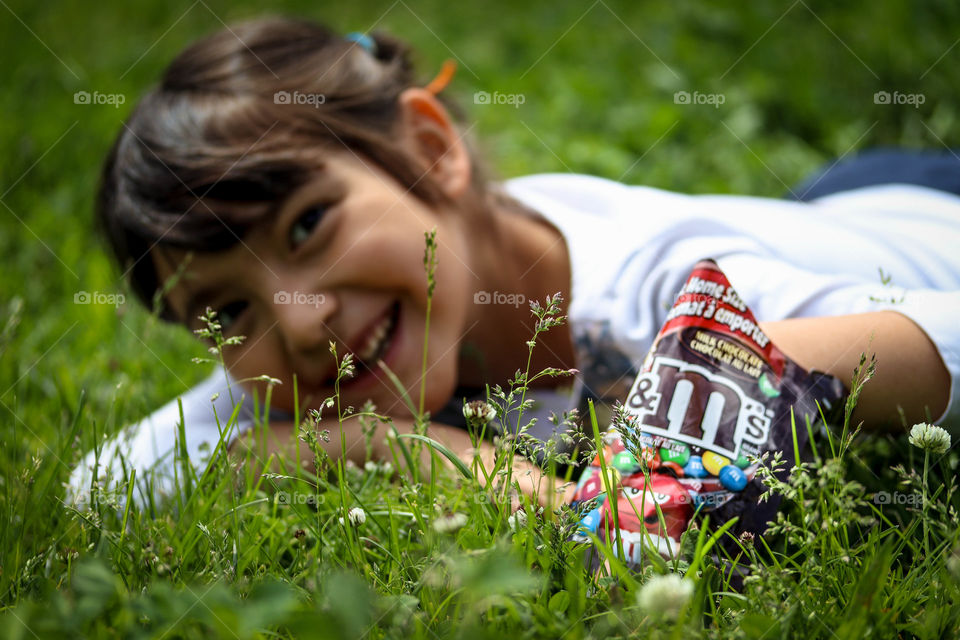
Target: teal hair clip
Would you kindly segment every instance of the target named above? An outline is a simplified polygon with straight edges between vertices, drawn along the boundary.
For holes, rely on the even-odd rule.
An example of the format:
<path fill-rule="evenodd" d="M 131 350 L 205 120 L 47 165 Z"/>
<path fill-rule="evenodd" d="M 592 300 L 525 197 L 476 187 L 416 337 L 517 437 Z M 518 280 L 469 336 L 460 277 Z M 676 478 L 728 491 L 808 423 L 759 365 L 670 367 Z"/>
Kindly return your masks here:
<path fill-rule="evenodd" d="M 350 32 L 344 37 L 348 40 L 354 41 L 374 56 L 376 55 L 376 44 L 374 40 L 366 34 L 358 32 Z"/>

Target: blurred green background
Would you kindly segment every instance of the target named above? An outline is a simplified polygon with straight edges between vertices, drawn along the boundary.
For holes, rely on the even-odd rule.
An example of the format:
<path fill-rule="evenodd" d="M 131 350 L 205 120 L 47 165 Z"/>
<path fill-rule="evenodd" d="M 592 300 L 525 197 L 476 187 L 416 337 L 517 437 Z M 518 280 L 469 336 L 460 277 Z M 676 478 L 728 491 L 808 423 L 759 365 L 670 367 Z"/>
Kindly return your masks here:
<path fill-rule="evenodd" d="M 127 295 L 126 305 L 74 304 L 76 292 L 128 293 L 92 228 L 92 203 L 100 162 L 137 97 L 155 82 L 166 65 L 188 43 L 229 23 L 269 13 L 292 14 L 324 21 L 340 31 L 384 29 L 415 44 L 421 79 L 428 81 L 448 56 L 459 60 L 459 70 L 448 92 L 465 106 L 489 163 L 504 177 L 547 171 L 588 172 L 632 183 L 692 192 L 732 192 L 779 197 L 824 161 L 880 144 L 938 148 L 958 145 L 956 87 L 960 86 L 960 4 L 952 1 L 807 2 L 677 1 L 516 2 L 503 0 L 398 2 L 363 0 L 335 3 L 288 1 L 264 5 L 248 1 L 197 0 L 193 2 L 0 2 L 1 91 L 0 96 L 0 256 L 0 330 L 17 304 L 22 304 L 20 326 L 0 337 L 0 424 L 3 430 L 2 469 L 19 469 L 63 432 L 83 388 L 88 396 L 84 441 L 75 446 L 78 454 L 89 445 L 93 428 L 110 430 L 156 407 L 204 377 L 209 371 L 189 361 L 204 350 L 186 331 L 156 323 Z M 477 91 L 523 94 L 523 105 L 474 104 Z M 124 95 L 123 105 L 74 104 L 77 91 Z M 680 91 L 723 95 L 723 105 L 678 104 L 673 96 Z M 877 91 L 923 95 L 923 105 L 875 103 Z"/>

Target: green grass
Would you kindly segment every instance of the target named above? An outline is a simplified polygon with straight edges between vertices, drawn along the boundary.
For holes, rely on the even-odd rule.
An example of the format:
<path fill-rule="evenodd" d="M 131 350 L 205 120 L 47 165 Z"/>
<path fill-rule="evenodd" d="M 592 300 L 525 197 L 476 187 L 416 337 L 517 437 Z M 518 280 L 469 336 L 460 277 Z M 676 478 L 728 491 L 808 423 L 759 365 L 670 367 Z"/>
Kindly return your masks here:
<path fill-rule="evenodd" d="M 0 303 L 0 637 L 290 637 L 298 634 L 337 637 L 611 637 L 641 634 L 668 637 L 955 637 L 960 626 L 956 453 L 926 461 L 903 437 L 844 438 L 840 428 L 817 444 L 822 460 L 815 469 L 798 469 L 787 492 L 784 524 L 737 561 L 756 565 L 755 578 L 736 594 L 704 555 L 705 535 L 687 538 L 683 561 L 634 574 L 595 575 L 584 568 L 583 549 L 567 540 L 572 515 L 529 510 L 526 525 L 513 532 L 505 506 L 463 475 L 444 471 L 414 477 L 398 447 L 397 475 L 336 466 L 318 477 L 260 478 L 217 466 L 170 506 L 121 509 L 110 495 L 82 513 L 63 507 L 63 484 L 82 451 L 206 377 L 211 369 L 190 362 L 205 350 L 187 331 L 161 325 L 135 305 L 92 230 L 92 198 L 99 163 L 132 104 L 182 46 L 228 22 L 261 14 L 253 1 L 140 5 L 129 3 L 8 3 L 0 8 L 0 50 L 3 54 L 0 131 L 0 250 L 4 256 Z M 424 82 L 453 54 L 461 63 L 450 92 L 464 102 L 489 161 L 503 177 L 545 171 L 576 171 L 682 191 L 745 193 L 778 197 L 824 161 L 871 146 L 956 147 L 960 6 L 952 2 L 511 3 L 381 2 L 358 0 L 348 3 L 277 2 L 272 10 L 325 20 L 342 30 L 365 30 L 375 23 L 415 43 Z M 697 587 L 679 622 L 651 619 L 637 603 L 637 593 L 653 571 L 691 572 Z M 76 105 L 72 95 L 81 90 L 126 95 L 123 106 Z M 479 91 L 524 94 L 523 106 L 474 105 L 473 93 Z M 875 91 L 924 94 L 919 108 L 874 104 Z M 121 306 L 73 304 L 77 291 L 128 294 Z M 677 105 L 676 91 L 724 94 L 723 106 Z M 468 518 L 455 534 L 435 530 L 437 517 L 456 512 Z M 356 505 L 369 515 L 358 529 L 338 523 Z M 907 496 L 912 504 L 878 504 L 873 493 Z M 932 498 L 925 515 L 913 504 L 922 495 Z M 528 355 L 516 344 L 518 367 Z"/>

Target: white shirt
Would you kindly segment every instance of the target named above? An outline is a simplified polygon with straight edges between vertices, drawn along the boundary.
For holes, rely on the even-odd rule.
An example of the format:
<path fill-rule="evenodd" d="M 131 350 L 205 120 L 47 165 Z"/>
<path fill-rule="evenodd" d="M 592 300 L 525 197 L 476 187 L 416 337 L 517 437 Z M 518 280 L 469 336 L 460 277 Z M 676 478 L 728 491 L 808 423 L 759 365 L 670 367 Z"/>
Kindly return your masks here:
<path fill-rule="evenodd" d="M 536 392 L 532 434 L 545 440 L 551 431 L 547 415 L 578 406 L 587 395 L 622 398 L 665 319 L 674 297 L 698 259 L 713 257 L 759 321 L 856 313 L 886 309 L 897 310 L 914 320 L 934 342 L 952 378 L 948 410 L 933 419 L 956 435 L 960 434 L 960 408 L 956 399 L 960 377 L 960 251 L 960 197 L 927 188 L 897 184 L 869 187 L 824 197 L 809 203 L 743 196 L 687 195 L 577 174 L 544 174 L 506 180 L 504 190 L 542 215 L 561 231 L 569 248 L 573 281 L 568 318 L 577 350 L 579 375 L 569 391 Z M 100 456 L 100 475 L 122 483 L 134 466 L 140 479 L 154 477 L 154 494 L 172 493 L 175 483 L 174 449 L 178 438 L 179 408 L 176 398 L 107 442 Z M 226 373 L 219 367 L 211 376 L 182 396 L 186 450 L 199 475 L 236 406 L 228 394 Z M 223 435 L 227 445 L 254 425 L 253 402 L 234 384 L 234 395 L 240 404 L 237 422 Z M 69 492 L 78 500 L 89 486 L 95 452 L 90 452 L 72 474 Z M 288 413 L 273 410 L 270 421 L 293 419 Z M 137 500 L 142 500 L 145 485 L 139 482 Z"/>
<path fill-rule="evenodd" d="M 687 195 L 575 174 L 545 174 L 513 179 L 506 184 L 508 192 L 545 216 L 562 231 L 570 250 L 573 279 L 569 319 L 580 346 L 582 357 L 589 360 L 619 350 L 637 369 L 664 321 L 675 296 L 699 258 L 713 258 L 759 321 L 848 314 L 891 309 L 910 317 L 924 330 L 937 348 L 951 376 L 950 401 L 944 415 L 931 417 L 956 435 L 960 433 L 960 408 L 957 401 L 960 367 L 960 197 L 921 186 L 890 184 L 837 193 L 809 203 L 754 197 L 717 195 Z"/>

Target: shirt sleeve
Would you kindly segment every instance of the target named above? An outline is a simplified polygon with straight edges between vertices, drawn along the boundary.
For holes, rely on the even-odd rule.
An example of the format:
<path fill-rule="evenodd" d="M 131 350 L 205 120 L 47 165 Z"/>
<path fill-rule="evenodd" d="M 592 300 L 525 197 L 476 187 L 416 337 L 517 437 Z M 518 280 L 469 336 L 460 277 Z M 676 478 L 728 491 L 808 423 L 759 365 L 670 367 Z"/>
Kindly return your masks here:
<path fill-rule="evenodd" d="M 717 262 L 741 297 L 751 309 L 758 321 L 770 321 L 788 318 L 844 315 L 885 310 L 897 311 L 910 318 L 925 332 L 937 349 L 951 378 L 950 395 L 946 411 L 934 420 L 956 436 L 960 434 L 960 404 L 958 397 L 960 380 L 960 292 L 929 289 L 910 289 L 866 281 L 856 276 L 818 273 L 801 269 L 770 257 L 745 254 L 734 254 L 718 258 Z"/>
<path fill-rule="evenodd" d="M 228 447 L 241 435 L 251 429 L 255 423 L 253 399 L 219 365 L 210 376 L 188 391 L 137 422 L 130 424 L 103 443 L 101 449 L 88 452 L 71 474 L 67 490 L 67 502 L 77 504 L 88 500 L 95 466 L 97 471 L 97 485 L 109 491 L 128 482 L 131 470 L 135 469 L 137 480 L 133 498 L 141 505 L 173 494 L 183 480 L 184 460 L 179 456 L 177 444 L 179 438 L 180 410 L 178 400 L 182 403 L 185 448 L 190 466 L 198 476 L 203 472 L 222 437 Z M 272 409 L 269 416 L 271 421 L 293 418 L 284 412 Z M 231 421 L 231 417 L 239 404 L 237 418 Z"/>

